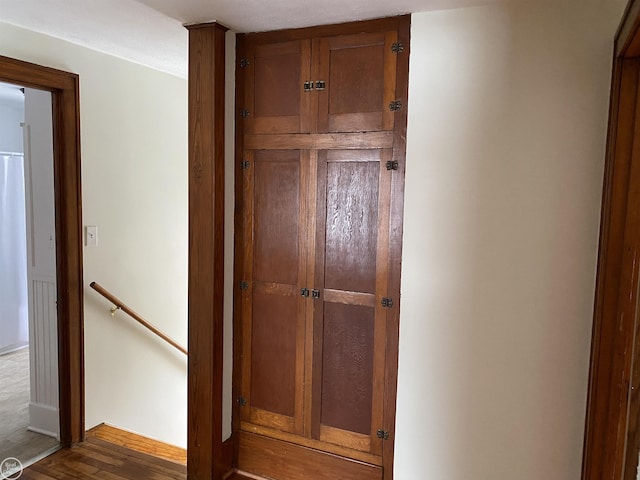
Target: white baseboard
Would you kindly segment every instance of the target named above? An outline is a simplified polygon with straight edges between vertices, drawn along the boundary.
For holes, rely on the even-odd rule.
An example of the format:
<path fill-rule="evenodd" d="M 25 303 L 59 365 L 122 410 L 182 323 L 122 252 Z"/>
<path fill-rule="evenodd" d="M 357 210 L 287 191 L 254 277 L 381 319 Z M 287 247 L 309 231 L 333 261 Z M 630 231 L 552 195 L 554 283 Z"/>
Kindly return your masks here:
<path fill-rule="evenodd" d="M 0 348 L 0 356 L 12 353 L 25 348 L 29 347 L 29 343 L 27 342 L 21 342 L 14 344 L 10 345 Z"/>
<path fill-rule="evenodd" d="M 30 423 L 28 430 L 55 438 L 59 440 L 59 411 L 57 408 L 45 405 L 34 403 L 30 403 L 29 406 Z"/>

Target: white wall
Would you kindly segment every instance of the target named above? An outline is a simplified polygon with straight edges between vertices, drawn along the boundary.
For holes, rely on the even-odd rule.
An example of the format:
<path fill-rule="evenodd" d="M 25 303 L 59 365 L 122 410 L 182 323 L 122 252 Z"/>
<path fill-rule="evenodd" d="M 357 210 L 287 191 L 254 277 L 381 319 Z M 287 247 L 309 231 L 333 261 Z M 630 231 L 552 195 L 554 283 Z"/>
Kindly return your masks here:
<path fill-rule="evenodd" d="M 412 37 L 396 458 L 396 478 L 565 480 L 579 477 L 585 407 L 612 40 L 624 1 L 583 0 L 571 9 L 566 1 L 494 6 L 418 14 L 413 17 Z M 81 77 L 81 99 L 84 223 L 99 225 L 99 247 L 85 249 L 85 282 L 98 281 L 186 345 L 187 163 L 186 81 L 33 33 L 0 23 L 0 54 L 77 72 Z M 104 421 L 183 446 L 186 442 L 186 362 L 118 315 L 114 320 L 106 313 L 109 305 L 86 289 L 87 426 Z"/>
<path fill-rule="evenodd" d="M 24 107 L 13 99 L 0 98 L 0 151 L 14 153 L 22 153 L 23 149 L 23 134 L 20 124 L 24 119 Z"/>
<path fill-rule="evenodd" d="M 77 73 L 80 77 L 82 177 L 84 223 L 99 226 L 99 246 L 84 249 L 86 380 L 86 427 L 105 422 L 185 447 L 186 443 L 186 360 L 182 354 L 157 341 L 121 313 L 112 318 L 108 312 L 110 305 L 87 286 L 92 281 L 97 281 L 185 346 L 187 335 L 187 81 L 182 79 L 23 29 L 0 23 L 0 54 Z"/>
<path fill-rule="evenodd" d="M 0 174 L 0 354 L 8 353 L 28 345 L 28 309 L 26 267 L 26 252 L 24 204 L 24 163 L 21 155 L 2 162 Z M 23 136 L 21 125 L 24 119 L 24 96 L 13 86 L 0 83 L 0 153 L 21 153 Z M 7 169 L 5 178 L 5 164 Z M 3 207 L 8 210 L 3 212 Z"/>
<path fill-rule="evenodd" d="M 401 315 L 400 357 L 395 471 L 397 479 L 496 480 L 567 480 L 580 478 L 601 193 L 611 66 L 612 41 L 625 1 L 583 0 L 579 2 L 527 2 L 413 15 L 412 26 Z"/>

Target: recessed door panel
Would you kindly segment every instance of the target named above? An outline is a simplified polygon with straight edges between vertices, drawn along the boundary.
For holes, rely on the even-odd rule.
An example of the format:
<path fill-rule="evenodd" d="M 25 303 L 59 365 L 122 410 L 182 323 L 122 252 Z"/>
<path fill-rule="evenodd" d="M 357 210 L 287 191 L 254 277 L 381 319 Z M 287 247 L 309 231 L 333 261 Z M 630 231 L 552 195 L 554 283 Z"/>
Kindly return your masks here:
<path fill-rule="evenodd" d="M 353 132 L 387 130 L 392 129 L 394 124 L 394 114 L 389 107 L 390 103 L 395 100 L 395 85 L 396 55 L 392 50 L 392 45 L 397 39 L 397 32 L 378 33 L 342 36 L 317 40 L 314 44 L 314 54 L 319 59 L 316 76 L 324 83 L 324 89 L 318 92 L 318 132 Z"/>
<path fill-rule="evenodd" d="M 351 162 L 328 162 L 327 167 L 326 183 L 325 272 L 325 288 L 371 293 L 375 292 L 376 256 L 378 213 L 378 197 L 379 157 L 372 161 L 366 161 L 371 152 L 364 152 L 351 156 Z"/>
<path fill-rule="evenodd" d="M 254 155 L 255 170 L 254 199 L 254 280 L 297 285 L 300 248 L 299 243 L 300 179 L 300 153 L 296 151 L 256 151 Z"/>
<path fill-rule="evenodd" d="M 251 407 L 291 417 L 295 415 L 296 357 L 297 324 L 296 320 L 298 298 L 293 295 L 292 289 L 277 289 L 257 288 L 253 295 L 253 314 L 251 357 Z"/>
<path fill-rule="evenodd" d="M 310 80 L 310 40 L 297 41 L 262 45 L 252 45 L 248 47 L 249 54 L 246 67 L 246 114 L 245 129 L 248 134 L 263 134 L 308 132 L 309 96 L 304 90 L 304 83 Z"/>
<path fill-rule="evenodd" d="M 347 305 L 336 303 L 326 303 L 324 309 L 322 379 L 321 424 L 366 435 L 370 435 L 372 411 L 375 309 L 357 305 Z"/>

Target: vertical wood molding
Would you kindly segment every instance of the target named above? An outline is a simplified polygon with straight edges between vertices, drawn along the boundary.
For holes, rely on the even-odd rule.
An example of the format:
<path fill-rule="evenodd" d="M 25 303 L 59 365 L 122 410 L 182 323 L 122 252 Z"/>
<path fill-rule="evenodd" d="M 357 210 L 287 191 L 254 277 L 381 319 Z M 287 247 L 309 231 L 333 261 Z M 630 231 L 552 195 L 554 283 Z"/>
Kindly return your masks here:
<path fill-rule="evenodd" d="M 637 185 L 639 153 L 637 138 L 640 118 L 638 90 L 640 83 L 640 60 L 633 48 L 640 40 L 640 0 L 633 0 L 628 7 L 615 40 L 615 55 L 611 91 L 609 125 L 602 203 L 600 239 L 594 315 L 590 373 L 584 444 L 582 480 L 628 480 L 635 477 L 635 468 L 625 464 L 625 458 L 632 458 L 637 465 L 637 452 L 627 451 L 634 441 L 628 441 L 638 420 L 628 417 L 633 411 L 632 379 L 634 374 L 634 359 L 640 355 L 638 348 L 633 347 L 637 329 L 637 306 L 638 266 L 630 255 L 640 248 L 640 232 L 638 228 Z"/>
<path fill-rule="evenodd" d="M 189 282 L 188 305 L 189 312 L 188 409 L 188 435 L 187 472 L 189 480 L 221 480 L 231 467 L 222 444 L 223 338 L 224 246 L 224 190 L 225 168 L 224 145 L 225 67 L 225 36 L 226 28 L 216 23 L 188 26 L 189 33 Z"/>
<path fill-rule="evenodd" d="M 241 164 L 244 154 L 244 122 L 235 121 L 234 187 L 235 191 L 234 220 L 234 261 L 233 318 L 233 351 L 232 398 L 234 399 L 232 411 L 232 434 L 233 458 L 238 459 L 239 438 L 238 433 L 241 424 L 240 411 L 235 401 L 241 394 L 242 369 L 236 367 L 242 365 L 242 358 L 241 354 L 243 346 L 242 329 L 243 307 L 243 296 L 237 293 L 236 288 L 243 279 L 243 264 L 237 252 L 243 251 L 245 243 L 244 222 L 244 195 L 239 193 L 243 191 L 244 185 Z M 237 88 L 245 83 L 245 69 L 241 67 L 241 54 L 245 49 L 245 34 L 237 34 L 236 40 L 235 106 L 237 111 L 244 108 L 244 88 Z"/>
<path fill-rule="evenodd" d="M 394 133 L 393 160 L 398 162 L 398 171 L 392 176 L 389 245 L 389 269 L 388 286 L 389 296 L 397 300 L 387 314 L 387 351 L 385 376 L 386 380 L 383 413 L 384 429 L 390 432 L 391 441 L 384 441 L 383 449 L 384 480 L 393 480 L 395 431 L 399 343 L 399 330 L 402 250 L 406 154 L 407 119 L 409 104 L 408 94 L 411 16 L 404 16 L 399 18 L 398 41 L 405 46 L 404 51 L 398 54 L 396 96 L 406 107 L 396 112 Z"/>
<path fill-rule="evenodd" d="M 56 217 L 56 232 L 62 232 L 57 237 L 56 249 L 57 253 L 58 331 L 60 381 L 60 401 L 61 419 L 68 418 L 70 422 L 61 422 L 60 428 L 61 442 L 68 446 L 83 440 L 85 435 L 84 420 L 84 341 L 83 296 L 82 229 L 80 155 L 79 78 L 75 76 L 70 79 L 70 85 L 59 93 L 54 92 L 53 97 L 54 123 L 54 173 Z"/>
<path fill-rule="evenodd" d="M 54 170 L 56 253 L 58 340 L 60 427 L 60 440 L 64 448 L 84 440 L 84 348 L 82 232 L 79 96 L 79 77 L 74 74 L 5 57 L 0 56 L 0 81 L 52 91 L 53 124 Z"/>

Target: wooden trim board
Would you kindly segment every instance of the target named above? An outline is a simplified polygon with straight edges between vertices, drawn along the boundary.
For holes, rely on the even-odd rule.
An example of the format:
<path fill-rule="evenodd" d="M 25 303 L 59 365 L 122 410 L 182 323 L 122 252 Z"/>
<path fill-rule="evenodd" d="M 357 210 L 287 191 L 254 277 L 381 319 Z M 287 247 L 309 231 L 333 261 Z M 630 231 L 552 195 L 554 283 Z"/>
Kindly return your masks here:
<path fill-rule="evenodd" d="M 382 480 L 382 468 L 365 463 L 322 452 L 291 443 L 245 432 L 240 432 L 240 445 L 238 463 L 238 470 L 252 474 L 280 480 L 334 480 L 338 479 L 361 480 Z"/>
<path fill-rule="evenodd" d="M 123 446 L 139 452 L 147 454 L 180 464 L 186 466 L 187 458 L 187 453 L 186 449 L 175 446 L 137 434 L 103 423 L 87 431 L 87 438 L 97 438 L 108 442 L 112 444 Z"/>
<path fill-rule="evenodd" d="M 640 211 L 638 207 L 640 174 L 640 142 L 637 137 L 640 130 L 640 52 L 637 47 L 640 43 L 640 0 L 631 0 L 617 35 L 616 40 L 602 206 L 600 240 L 594 312 L 590 373 L 584 444 L 582 480 L 635 480 L 638 461 L 638 413 L 640 401 L 636 391 L 640 385 L 640 346 L 637 297 L 638 291 L 638 266 L 635 259 L 640 252 Z"/>
<path fill-rule="evenodd" d="M 226 27 L 214 23 L 187 27 L 189 31 L 189 249 L 188 298 L 188 460 L 187 464 L 188 478 L 221 480 L 232 468 L 232 449 L 224 447 L 222 440 L 223 342 L 224 242 L 224 189 L 225 167 L 224 149 L 225 77 L 225 39 Z"/>

